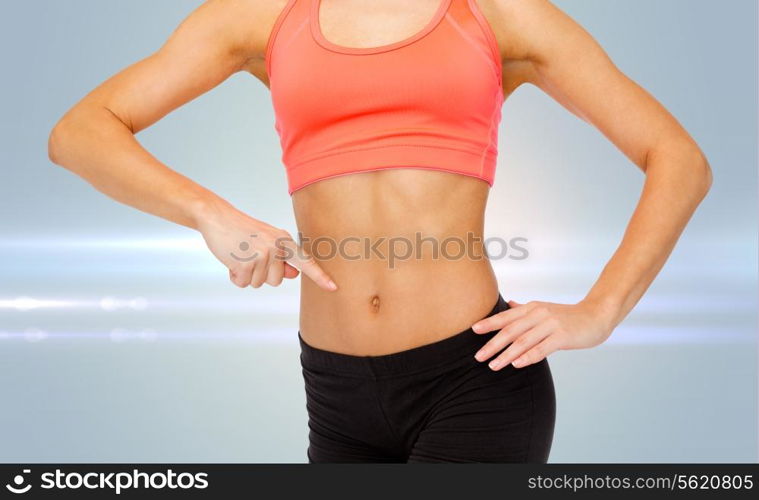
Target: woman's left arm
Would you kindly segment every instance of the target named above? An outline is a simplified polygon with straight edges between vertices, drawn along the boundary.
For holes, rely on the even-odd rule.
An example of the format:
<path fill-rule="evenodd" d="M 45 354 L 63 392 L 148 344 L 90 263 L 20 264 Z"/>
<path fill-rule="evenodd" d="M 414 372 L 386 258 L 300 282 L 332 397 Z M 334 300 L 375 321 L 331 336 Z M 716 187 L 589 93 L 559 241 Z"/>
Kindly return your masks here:
<path fill-rule="evenodd" d="M 472 328 L 479 333 L 501 330 L 475 356 L 481 362 L 501 353 L 488 363 L 495 371 L 511 363 L 517 368 L 538 362 L 554 351 L 592 347 L 604 342 L 639 300 L 662 267 L 696 208 L 712 185 L 711 169 L 705 156 L 692 138 L 671 114 L 653 97 L 619 70 L 600 46 L 583 28 L 547 0 L 491 0 L 498 13 L 498 35 L 509 41 L 505 69 L 513 68 L 520 81 L 536 85 L 573 113 L 594 126 L 646 174 L 641 196 L 620 244 L 586 297 L 576 304 L 567 305 L 536 301 L 520 304 L 510 302 L 512 308 L 478 322 Z"/>

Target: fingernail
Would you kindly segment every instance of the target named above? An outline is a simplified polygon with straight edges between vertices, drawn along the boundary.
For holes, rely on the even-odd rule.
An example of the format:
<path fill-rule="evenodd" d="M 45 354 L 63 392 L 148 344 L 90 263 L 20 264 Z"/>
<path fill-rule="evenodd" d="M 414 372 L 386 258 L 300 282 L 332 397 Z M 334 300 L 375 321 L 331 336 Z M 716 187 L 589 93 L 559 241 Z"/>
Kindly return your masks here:
<path fill-rule="evenodd" d="M 330 280 L 328 283 L 328 287 L 332 290 L 337 290 L 337 285 L 333 282 L 335 281 Z"/>
<path fill-rule="evenodd" d="M 494 370 L 498 368 L 500 365 L 500 361 L 496 360 L 494 360 L 489 363 L 489 367 Z"/>
<path fill-rule="evenodd" d="M 512 361 L 512 365 L 515 367 L 519 367 L 522 366 L 523 362 L 523 361 L 519 359 Z"/>
<path fill-rule="evenodd" d="M 480 330 L 481 326 L 479 323 L 477 323 L 471 326 L 472 330 L 476 332 L 474 333 L 479 333 L 478 330 Z"/>
<path fill-rule="evenodd" d="M 478 351 L 474 356 L 477 361 L 482 361 L 483 355 L 484 357 L 484 352 L 482 351 Z"/>

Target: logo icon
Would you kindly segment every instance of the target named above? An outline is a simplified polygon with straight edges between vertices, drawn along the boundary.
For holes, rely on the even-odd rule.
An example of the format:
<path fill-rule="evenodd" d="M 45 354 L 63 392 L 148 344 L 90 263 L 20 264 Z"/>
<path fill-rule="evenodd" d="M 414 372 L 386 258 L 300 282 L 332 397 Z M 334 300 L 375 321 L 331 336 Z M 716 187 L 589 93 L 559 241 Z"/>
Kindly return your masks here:
<path fill-rule="evenodd" d="M 18 473 L 13 479 L 13 483 L 15 486 L 7 483 L 6 488 L 11 492 L 17 494 L 22 494 L 27 492 L 31 489 L 32 485 L 28 483 L 26 486 L 22 486 L 25 480 L 24 476 Z M 31 469 L 23 469 L 23 474 L 31 473 Z"/>
<path fill-rule="evenodd" d="M 246 256 L 238 257 L 234 252 L 230 252 L 230 255 L 236 260 L 242 262 L 250 262 L 258 257 L 258 252 L 254 252 L 251 256 L 245 257 Z M 248 252 L 250 249 L 250 243 L 243 241 L 239 243 L 238 248 L 243 252 Z M 251 234 L 250 237 L 253 238 L 257 237 L 257 234 Z"/>

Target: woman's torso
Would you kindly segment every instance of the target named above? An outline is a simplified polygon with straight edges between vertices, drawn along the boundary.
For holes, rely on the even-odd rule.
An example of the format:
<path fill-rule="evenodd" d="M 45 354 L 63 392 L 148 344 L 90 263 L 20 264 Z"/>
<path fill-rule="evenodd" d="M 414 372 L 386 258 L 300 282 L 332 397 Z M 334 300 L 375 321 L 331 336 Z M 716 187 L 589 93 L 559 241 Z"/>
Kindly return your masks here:
<path fill-rule="evenodd" d="M 289 179 L 297 225 L 304 248 L 311 253 L 340 288 L 336 293 L 323 291 L 307 278 L 302 278 L 300 332 L 307 344 L 327 350 L 359 355 L 391 353 L 443 339 L 469 327 L 491 310 L 498 296 L 498 286 L 483 247 L 484 213 L 495 160 L 497 128 L 503 92 L 496 45 L 481 17 L 475 19 L 476 4 L 461 0 L 434 0 L 412 4 L 390 1 L 367 8 L 365 3 L 324 0 L 297 0 L 274 39 L 274 78 L 280 77 L 273 91 Z M 427 160 L 426 168 L 402 168 L 344 173 L 354 161 L 367 163 L 367 156 L 353 156 L 351 150 L 379 148 L 384 160 L 406 161 L 406 142 L 425 149 L 411 150 L 418 162 L 425 161 L 427 151 L 439 164 Z M 314 182 L 307 174 L 340 164 L 334 175 Z M 350 133 L 373 127 L 380 133 L 365 142 Z M 396 141 L 388 130 L 420 131 Z M 347 145 L 333 156 L 321 145 Z M 306 163 L 308 158 L 321 159 L 296 171 L 291 166 Z M 345 98 L 357 105 L 347 110 L 338 109 Z M 437 170 L 458 170 L 460 157 L 465 175 Z M 381 110 L 382 123 L 374 122 L 374 110 Z"/>

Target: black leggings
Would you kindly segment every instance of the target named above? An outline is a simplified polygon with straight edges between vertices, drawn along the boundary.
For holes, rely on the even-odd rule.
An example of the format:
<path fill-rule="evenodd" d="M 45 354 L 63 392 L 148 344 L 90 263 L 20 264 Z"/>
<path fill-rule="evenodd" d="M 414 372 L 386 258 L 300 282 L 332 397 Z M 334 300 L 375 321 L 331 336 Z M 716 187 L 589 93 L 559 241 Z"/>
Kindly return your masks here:
<path fill-rule="evenodd" d="M 299 333 L 302 369 L 306 391 L 309 432 L 308 463 L 405 462 L 547 462 L 553 437 L 556 406 L 553 380 L 547 360 L 516 369 L 510 364 L 498 371 L 492 371 L 486 363 L 474 360 L 474 353 L 496 333 L 478 334 L 469 329 L 443 340 L 395 353 L 377 356 L 355 356 L 318 349 L 305 343 Z M 510 308 L 500 295 L 496 304 L 488 316 Z"/>

